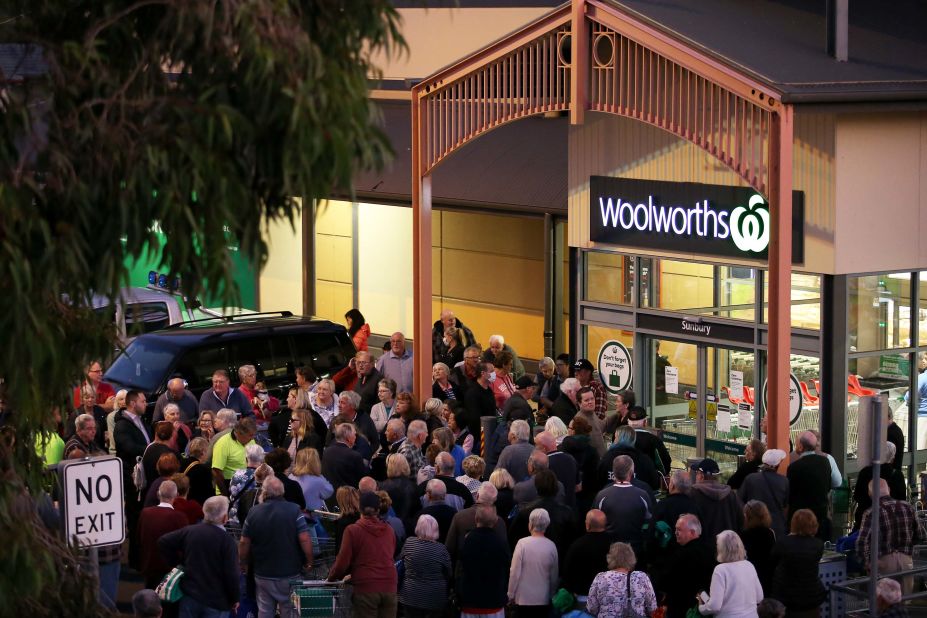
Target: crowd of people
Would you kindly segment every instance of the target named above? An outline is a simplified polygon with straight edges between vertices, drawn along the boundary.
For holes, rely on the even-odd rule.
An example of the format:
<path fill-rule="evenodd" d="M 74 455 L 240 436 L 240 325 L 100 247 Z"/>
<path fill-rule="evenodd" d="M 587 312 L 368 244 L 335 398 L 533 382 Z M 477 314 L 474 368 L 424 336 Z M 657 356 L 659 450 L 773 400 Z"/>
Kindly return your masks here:
<path fill-rule="evenodd" d="M 776 472 L 788 454 L 754 439 L 748 446 L 746 461 L 725 484 L 718 463 L 707 457 L 685 469 L 676 469 L 662 440 L 647 429 L 647 413 L 630 390 L 620 393 L 613 411 L 588 359 L 544 358 L 531 376 L 503 336 L 493 335 L 484 349 L 454 313 L 445 310 L 433 326 L 433 397 L 419 402 L 412 395 L 412 355 L 402 333 L 394 333 L 376 363 L 368 348 L 369 327 L 356 309 L 345 315 L 358 352 L 341 372 L 317 380 L 307 368 L 296 369 L 296 385 L 281 402 L 266 393 L 254 365 L 239 366 L 235 387 L 226 369 L 215 369 L 210 387 L 197 399 L 177 375 L 148 415 L 145 393 L 116 391 L 100 380 L 102 366 L 93 362 L 75 393 L 75 409 L 56 431 L 44 433 L 37 445 L 48 461 L 113 453 L 123 461 L 129 565 L 141 572 L 147 588 L 156 588 L 178 563 L 183 566 L 180 603 L 153 603 L 147 591 L 137 596 L 139 607 L 179 616 L 228 616 L 246 597 L 254 600 L 259 618 L 293 615 L 290 581 L 301 578 L 319 559 L 320 538 L 330 537 L 336 549 L 328 580 L 350 579 L 352 615 L 425 617 L 580 616 L 816 616 L 826 596 L 817 569 L 830 533 L 826 496 L 834 486 L 833 459 L 821 452 L 814 431 L 801 434 L 787 476 Z M 892 497 L 882 478 L 880 562 L 896 570 L 908 565 L 917 530 L 910 504 Z M 122 557 L 119 545 L 100 550 L 101 599 L 114 600 Z M 859 514 L 859 551 L 867 558 L 871 505 Z M 884 598 L 898 605 L 893 581 L 887 580 Z"/>

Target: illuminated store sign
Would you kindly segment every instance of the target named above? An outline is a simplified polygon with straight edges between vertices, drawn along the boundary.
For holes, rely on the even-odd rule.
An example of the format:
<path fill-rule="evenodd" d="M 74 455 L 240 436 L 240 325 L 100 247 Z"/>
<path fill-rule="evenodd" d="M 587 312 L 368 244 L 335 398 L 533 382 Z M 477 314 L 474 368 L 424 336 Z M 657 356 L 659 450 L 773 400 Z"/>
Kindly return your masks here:
<path fill-rule="evenodd" d="M 694 183 L 679 183 L 593 176 L 590 180 L 590 240 L 622 246 L 739 258 L 765 260 L 768 256 L 771 214 L 766 199 L 751 188 L 746 188 Z M 795 191 L 793 195 L 792 238 L 793 242 L 792 261 L 797 264 L 803 262 L 803 193 Z"/>

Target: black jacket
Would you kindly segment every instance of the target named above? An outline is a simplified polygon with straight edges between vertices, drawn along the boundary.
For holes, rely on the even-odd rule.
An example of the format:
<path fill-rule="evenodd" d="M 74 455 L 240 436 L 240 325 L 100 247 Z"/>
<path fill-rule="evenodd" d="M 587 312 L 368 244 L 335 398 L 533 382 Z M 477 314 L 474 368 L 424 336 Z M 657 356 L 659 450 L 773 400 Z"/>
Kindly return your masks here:
<path fill-rule="evenodd" d="M 754 460 L 750 461 L 746 461 L 736 469 L 735 473 L 730 477 L 727 483 L 730 487 L 736 490 L 739 489 L 746 477 L 751 474 L 757 472 L 762 464 L 761 460 Z"/>
<path fill-rule="evenodd" d="M 359 376 L 354 386 L 353 390 L 361 396 L 361 402 L 358 408 L 358 413 L 364 413 L 369 414 L 373 406 L 379 403 L 378 392 L 378 382 L 383 379 L 382 374 L 374 368 L 365 376 Z"/>
<path fill-rule="evenodd" d="M 476 528 L 466 536 L 458 559 L 462 576 L 457 579 L 460 607 L 464 609 L 471 608 L 502 609 L 507 603 L 507 587 L 511 554 L 508 547 L 497 535 L 492 528 Z"/>
<path fill-rule="evenodd" d="M 554 402 L 549 416 L 555 416 L 559 418 L 568 426 L 573 417 L 577 414 L 578 408 L 568 396 L 561 392 L 560 394 Z"/>
<path fill-rule="evenodd" d="M 684 618 L 688 610 L 696 605 L 695 596 L 699 591 L 709 591 L 712 574 L 716 564 L 714 543 L 707 540 L 704 535 L 680 547 L 669 561 L 667 570 L 654 581 L 658 599 L 664 593 L 668 618 Z"/>
<path fill-rule="evenodd" d="M 325 449 L 322 460 L 322 474 L 332 485 L 335 490 L 344 485 L 356 487 L 362 477 L 367 474 L 368 468 L 360 454 L 341 442 L 335 442 Z"/>
<path fill-rule="evenodd" d="M 603 532 L 588 532 L 576 540 L 568 549 L 564 563 L 564 569 L 562 577 L 562 586 L 575 595 L 587 596 L 592 582 L 597 574 L 608 570 L 607 556 L 611 543 L 609 533 Z"/>
<path fill-rule="evenodd" d="M 447 393 L 439 386 L 437 382 L 434 382 L 432 386 L 432 397 L 445 402 L 448 398 Z M 463 402 L 465 393 L 463 388 L 454 382 L 449 380 L 448 382 L 457 401 Z"/>
<path fill-rule="evenodd" d="M 671 469 L 671 457 L 662 439 L 656 435 L 645 429 L 636 429 L 635 448 L 645 455 L 651 458 L 655 465 L 659 462 L 662 467 L 662 472 L 665 476 L 669 476 Z"/>
<path fill-rule="evenodd" d="M 818 576 L 819 562 L 823 553 L 823 543 L 820 539 L 790 534 L 778 541 L 772 552 L 772 559 L 775 566 L 771 596 L 786 605 L 787 610 L 805 610 L 819 607 L 826 597 L 826 591 Z"/>
<path fill-rule="evenodd" d="M 474 504 L 473 495 L 464 485 L 452 477 L 440 475 L 436 475 L 433 479 L 441 480 L 445 485 L 447 495 L 455 495 L 460 497 L 464 503 L 464 508 L 468 508 Z M 418 484 L 418 497 L 424 496 L 428 481 Z"/>
<path fill-rule="evenodd" d="M 131 481 L 132 471 L 136 463 L 136 458 L 143 456 L 149 440 L 147 433 L 143 433 L 127 415 L 131 414 L 123 410 L 118 410 L 114 417 L 114 438 L 116 445 L 116 454 L 122 461 L 123 472 L 128 482 L 124 489 L 128 491 L 135 491 Z"/>
<path fill-rule="evenodd" d="M 597 490 L 602 488 L 613 482 L 612 476 L 614 459 L 621 455 L 630 456 L 634 463 L 634 469 L 635 477 L 648 484 L 653 491 L 658 491 L 660 487 L 660 481 L 653 461 L 649 456 L 645 455 L 636 448 L 636 447 L 620 446 L 612 446 L 602 458 L 598 466 Z"/>
<path fill-rule="evenodd" d="M 205 606 L 222 611 L 229 611 L 239 600 L 239 566 L 237 545 L 230 535 L 222 528 L 213 524 L 203 522 L 167 534 L 158 539 L 158 547 L 167 565 L 183 564 L 185 573 L 179 586 L 184 593 Z"/>
<path fill-rule="evenodd" d="M 466 418 L 466 423 L 471 433 L 475 436 L 480 435 L 480 417 L 485 416 L 496 416 L 496 411 L 495 398 L 491 388 L 485 388 L 474 382 L 474 386 L 467 391 L 464 397 L 464 402 L 467 413 Z"/>

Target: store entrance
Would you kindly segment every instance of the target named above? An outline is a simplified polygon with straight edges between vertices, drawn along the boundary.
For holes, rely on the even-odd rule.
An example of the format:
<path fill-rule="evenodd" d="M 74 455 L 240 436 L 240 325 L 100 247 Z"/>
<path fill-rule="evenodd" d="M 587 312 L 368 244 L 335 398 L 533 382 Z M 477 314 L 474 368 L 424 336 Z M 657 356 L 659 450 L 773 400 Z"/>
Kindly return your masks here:
<path fill-rule="evenodd" d="M 645 349 L 648 395 L 645 399 L 651 424 L 662 431 L 664 441 L 673 459 L 673 468 L 684 468 L 689 460 L 709 456 L 718 462 L 725 481 L 737 468 L 737 457 L 743 453 L 756 428 L 755 417 L 761 395 L 756 388 L 755 356 L 752 350 L 723 347 L 649 337 L 645 337 Z"/>

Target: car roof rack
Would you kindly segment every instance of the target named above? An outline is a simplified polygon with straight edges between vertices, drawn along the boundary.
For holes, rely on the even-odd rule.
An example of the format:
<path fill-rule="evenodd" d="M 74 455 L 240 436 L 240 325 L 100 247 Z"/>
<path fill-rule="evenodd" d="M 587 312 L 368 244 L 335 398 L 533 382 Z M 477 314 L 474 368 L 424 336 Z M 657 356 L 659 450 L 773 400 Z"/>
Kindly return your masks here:
<path fill-rule="evenodd" d="M 274 312 L 262 312 L 211 317 L 185 321 L 169 325 L 162 330 L 178 329 L 188 325 L 209 322 L 232 323 L 236 321 L 264 317 L 293 317 L 294 314 L 290 311 L 276 311 Z"/>

